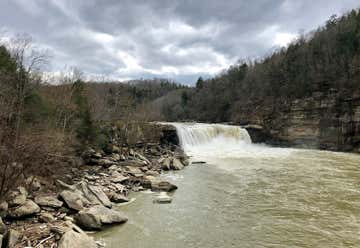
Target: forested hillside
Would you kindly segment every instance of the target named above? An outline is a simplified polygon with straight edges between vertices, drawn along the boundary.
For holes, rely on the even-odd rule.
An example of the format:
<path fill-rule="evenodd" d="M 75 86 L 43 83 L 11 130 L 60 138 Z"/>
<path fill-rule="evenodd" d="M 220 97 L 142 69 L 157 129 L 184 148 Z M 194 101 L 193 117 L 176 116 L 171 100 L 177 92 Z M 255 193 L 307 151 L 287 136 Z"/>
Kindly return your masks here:
<path fill-rule="evenodd" d="M 324 92 L 335 91 L 345 95 L 360 89 L 360 15 L 359 10 L 353 10 L 348 14 L 338 18 L 334 16 L 329 19 L 324 26 L 306 35 L 300 37 L 286 48 L 275 51 L 272 55 L 252 62 L 239 62 L 217 77 L 204 81 L 200 78 L 194 90 L 178 91 L 178 101 L 173 101 L 174 97 L 172 92 L 170 99 L 163 99 L 163 112 L 166 120 L 195 120 L 209 122 L 241 121 L 240 114 L 240 109 L 244 106 L 249 104 L 255 108 L 265 101 L 269 104 L 285 103 L 295 99 L 300 99 L 311 96 L 315 92 Z M 170 109 L 176 110 L 175 113 L 168 110 Z"/>

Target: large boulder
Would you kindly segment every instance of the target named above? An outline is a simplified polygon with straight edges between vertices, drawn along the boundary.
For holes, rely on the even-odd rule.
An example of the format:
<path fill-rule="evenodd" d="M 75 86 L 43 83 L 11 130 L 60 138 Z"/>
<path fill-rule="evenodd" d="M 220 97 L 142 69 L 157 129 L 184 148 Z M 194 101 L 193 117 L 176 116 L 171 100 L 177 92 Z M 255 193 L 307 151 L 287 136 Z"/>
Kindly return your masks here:
<path fill-rule="evenodd" d="M 149 188 L 153 191 L 162 191 L 169 192 L 173 191 L 177 189 L 177 186 L 166 181 L 162 181 L 157 178 L 153 176 L 145 176 L 143 182 L 143 186 L 147 188 Z"/>
<path fill-rule="evenodd" d="M 64 190 L 60 193 L 61 198 L 63 199 L 70 208 L 78 211 L 88 206 L 101 204 L 107 207 L 111 207 L 112 205 L 109 199 L 104 192 L 100 186 L 94 186 L 90 185 L 83 181 L 82 181 L 75 185 L 66 185 L 68 186 L 63 185 Z"/>
<path fill-rule="evenodd" d="M 41 196 L 36 196 L 34 200 L 35 200 L 35 203 L 42 207 L 45 207 L 58 208 L 62 207 L 63 203 L 63 202 L 57 199 L 56 197 L 52 196 L 43 196 L 39 195 Z"/>
<path fill-rule="evenodd" d="M 97 244 L 93 238 L 84 233 L 80 233 L 73 230 L 70 230 L 66 232 L 65 233 L 60 240 L 57 248 L 98 248 Z"/>
<path fill-rule="evenodd" d="M 81 192 L 80 192 L 76 190 L 72 191 L 68 190 L 63 190 L 60 194 L 60 196 L 65 202 L 68 207 L 75 210 L 79 211 L 85 207 L 83 206 L 90 203 L 82 196 Z"/>
<path fill-rule="evenodd" d="M 20 206 L 9 209 L 9 216 L 13 218 L 20 218 L 29 216 L 40 212 L 40 207 L 35 203 L 31 200 L 26 200 L 24 204 Z"/>
<path fill-rule="evenodd" d="M 111 207 L 112 205 L 110 201 L 106 195 L 103 191 L 101 187 L 99 186 L 88 185 L 86 182 L 82 181 L 76 185 L 77 188 L 81 193 L 92 205 L 101 204 L 107 207 Z"/>
<path fill-rule="evenodd" d="M 113 210 L 105 207 L 102 205 L 97 205 L 86 209 L 84 209 L 78 213 L 75 217 L 75 220 L 77 224 L 85 229 L 90 230 L 96 230 L 101 229 L 103 225 L 121 223 L 125 223 L 128 219 L 125 215 L 118 211 Z"/>
<path fill-rule="evenodd" d="M 121 194 L 113 192 L 112 191 L 109 195 L 110 200 L 115 203 L 120 203 L 129 202 L 129 199 L 125 196 Z"/>

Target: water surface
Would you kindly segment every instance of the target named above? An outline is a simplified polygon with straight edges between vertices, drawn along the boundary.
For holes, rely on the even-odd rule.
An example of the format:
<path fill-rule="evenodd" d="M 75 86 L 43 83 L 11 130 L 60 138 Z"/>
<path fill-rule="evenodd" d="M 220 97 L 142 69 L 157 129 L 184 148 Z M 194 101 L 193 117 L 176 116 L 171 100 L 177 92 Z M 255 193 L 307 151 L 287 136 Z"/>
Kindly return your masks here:
<path fill-rule="evenodd" d="M 133 203 L 118 208 L 128 214 L 129 222 L 122 226 L 113 227 L 95 235 L 105 241 L 108 247 L 155 247 L 159 248 L 172 247 L 353 247 L 360 247 L 360 155 L 309 150 L 274 148 L 252 144 L 245 134 L 237 135 L 244 130 L 206 130 L 207 127 L 194 127 L 182 126 L 189 136 L 187 140 L 182 136 L 182 144 L 186 152 L 195 160 L 207 161 L 207 165 L 191 165 L 182 171 L 165 174 L 162 176 L 179 186 L 173 197 L 173 203 L 161 205 L 152 203 L 155 194 L 143 193 L 132 194 L 137 199 Z M 192 129 L 205 129 L 205 134 L 198 130 L 192 133 Z"/>

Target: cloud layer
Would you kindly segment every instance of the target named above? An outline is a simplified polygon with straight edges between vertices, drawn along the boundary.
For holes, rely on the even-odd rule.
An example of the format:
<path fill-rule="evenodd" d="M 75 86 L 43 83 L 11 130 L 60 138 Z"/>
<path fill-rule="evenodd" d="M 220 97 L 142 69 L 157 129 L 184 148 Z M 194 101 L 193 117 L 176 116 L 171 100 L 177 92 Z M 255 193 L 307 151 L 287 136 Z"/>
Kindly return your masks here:
<path fill-rule="evenodd" d="M 65 65 L 76 66 L 88 74 L 105 76 L 116 79 L 167 77 L 183 83 L 193 83 L 198 76 L 212 76 L 242 58 L 252 58 L 262 56 L 277 46 L 284 46 L 297 36 L 300 30 L 310 31 L 322 24 L 333 14 L 341 14 L 353 8 L 360 7 L 358 0 L 319 0 L 315 1 L 305 0 L 300 1 L 286 0 L 229 0 L 225 1 L 211 0 L 137 0 L 109 0 L 105 1 L 95 0 L 2 0 L 0 4 L 0 29 L 5 30 L 5 34 L 24 33 L 30 34 L 38 45 L 48 49 L 53 54 L 51 71 L 61 71 Z"/>

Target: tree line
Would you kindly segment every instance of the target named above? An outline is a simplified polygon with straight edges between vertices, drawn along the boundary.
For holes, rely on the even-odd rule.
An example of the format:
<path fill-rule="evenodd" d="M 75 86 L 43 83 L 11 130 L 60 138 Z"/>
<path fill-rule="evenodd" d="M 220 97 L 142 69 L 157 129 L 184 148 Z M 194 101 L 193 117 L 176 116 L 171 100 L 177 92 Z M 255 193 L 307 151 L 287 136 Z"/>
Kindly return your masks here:
<path fill-rule="evenodd" d="M 282 48 L 275 51 L 269 56 L 258 60 L 247 62 L 241 61 L 214 78 L 206 80 L 199 78 L 194 89 L 182 89 L 172 93 L 167 97 L 163 97 L 153 104 L 161 110 L 157 115 L 169 121 L 182 120 L 193 120 L 207 122 L 219 122 L 240 121 L 240 113 L 246 107 L 254 107 L 262 105 L 274 106 L 310 96 L 315 92 L 325 92 L 334 91 L 345 95 L 360 90 L 360 10 L 353 10 L 340 17 L 332 16 L 325 25 L 308 34 L 303 34 L 286 48 Z"/>

